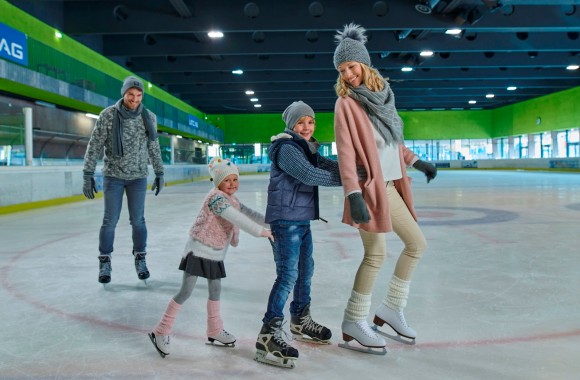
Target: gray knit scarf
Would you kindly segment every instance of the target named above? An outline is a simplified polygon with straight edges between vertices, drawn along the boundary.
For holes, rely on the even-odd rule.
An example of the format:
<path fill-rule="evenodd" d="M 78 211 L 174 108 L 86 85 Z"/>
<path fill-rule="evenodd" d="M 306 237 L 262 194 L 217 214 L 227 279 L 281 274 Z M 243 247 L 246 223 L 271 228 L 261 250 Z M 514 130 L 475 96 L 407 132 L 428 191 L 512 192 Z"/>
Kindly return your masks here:
<path fill-rule="evenodd" d="M 310 152 L 313 154 L 317 153 L 320 148 L 320 143 L 312 136 L 307 142 Z M 295 136 L 295 139 L 301 139 L 302 137 L 292 130 L 288 128 L 286 128 L 284 132 L 289 134 Z"/>
<path fill-rule="evenodd" d="M 124 155 L 123 144 L 123 121 L 126 119 L 132 119 L 141 116 L 144 124 L 147 136 L 150 141 L 155 141 L 157 138 L 156 126 L 154 126 L 146 108 L 141 103 L 136 110 L 130 110 L 123 106 L 123 99 L 121 98 L 115 105 L 115 109 L 116 111 L 112 123 L 112 150 L 114 156 L 122 157 Z"/>
<path fill-rule="evenodd" d="M 374 126 L 388 144 L 395 143 L 399 144 L 404 142 L 403 133 L 403 123 L 397 112 L 395 105 L 394 93 L 387 82 L 385 81 L 385 86 L 383 90 L 379 92 L 374 92 L 370 90 L 363 84 L 357 87 L 350 87 L 349 96 L 361 103 Z"/>

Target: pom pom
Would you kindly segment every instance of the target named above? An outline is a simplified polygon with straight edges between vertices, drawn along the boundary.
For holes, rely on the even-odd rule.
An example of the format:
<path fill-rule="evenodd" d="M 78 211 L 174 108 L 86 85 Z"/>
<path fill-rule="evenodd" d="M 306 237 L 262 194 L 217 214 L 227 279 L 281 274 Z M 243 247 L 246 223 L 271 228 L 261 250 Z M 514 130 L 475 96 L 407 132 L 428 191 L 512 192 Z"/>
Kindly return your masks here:
<path fill-rule="evenodd" d="M 345 39 L 348 38 L 358 41 L 364 44 L 367 42 L 366 31 L 362 26 L 352 23 L 344 26 L 344 31 L 337 31 L 337 34 L 335 36 L 335 41 L 337 45 Z"/>

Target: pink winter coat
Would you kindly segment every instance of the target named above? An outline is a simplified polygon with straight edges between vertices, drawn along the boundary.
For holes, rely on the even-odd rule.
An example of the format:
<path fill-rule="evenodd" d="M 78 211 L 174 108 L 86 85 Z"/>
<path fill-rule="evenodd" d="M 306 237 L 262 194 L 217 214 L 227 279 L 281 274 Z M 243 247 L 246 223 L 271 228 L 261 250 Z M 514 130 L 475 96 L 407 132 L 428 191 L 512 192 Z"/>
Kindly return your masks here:
<path fill-rule="evenodd" d="M 336 102 L 334 113 L 334 128 L 338 155 L 339 169 L 345 195 L 355 191 L 361 191 L 369 211 L 370 219 L 369 223 L 361 224 L 356 223 L 351 219 L 349 200 L 345 197 L 344 209 L 342 222 L 364 230 L 368 232 L 381 233 L 393 231 L 390 217 L 385 183 L 380 165 L 377 148 L 373 132 L 373 126 L 365 111 L 357 101 L 349 97 L 339 97 Z M 407 176 L 406 167 L 417 161 L 418 157 L 410 150 L 403 145 L 399 145 L 399 151 L 402 175 L 401 179 L 394 181 L 395 186 L 415 220 L 417 220 L 413 205 L 411 186 L 411 178 Z M 364 181 L 359 181 L 356 166 L 363 166 L 366 170 L 368 178 Z"/>

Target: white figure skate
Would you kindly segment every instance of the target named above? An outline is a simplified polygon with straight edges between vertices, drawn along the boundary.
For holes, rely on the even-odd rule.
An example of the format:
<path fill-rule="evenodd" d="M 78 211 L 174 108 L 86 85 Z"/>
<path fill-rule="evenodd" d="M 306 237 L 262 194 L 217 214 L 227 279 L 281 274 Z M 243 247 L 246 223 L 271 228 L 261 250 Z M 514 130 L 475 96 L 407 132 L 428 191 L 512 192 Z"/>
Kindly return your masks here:
<path fill-rule="evenodd" d="M 386 343 L 384 339 L 377 335 L 375 331 L 371 329 L 366 320 L 350 321 L 343 320 L 342 325 L 343 339 L 345 343 L 339 343 L 338 346 L 344 348 L 365 353 L 380 355 L 384 355 L 388 352 L 385 347 Z M 348 343 L 354 340 L 363 347 L 353 346 Z"/>
<path fill-rule="evenodd" d="M 377 333 L 394 340 L 405 344 L 414 345 L 416 336 L 417 335 L 415 330 L 408 326 L 402 311 L 392 309 L 383 304 L 381 304 L 376 311 L 373 322 L 374 322 L 373 330 L 377 331 Z M 390 334 L 377 329 L 385 324 L 387 324 L 397 335 Z"/>

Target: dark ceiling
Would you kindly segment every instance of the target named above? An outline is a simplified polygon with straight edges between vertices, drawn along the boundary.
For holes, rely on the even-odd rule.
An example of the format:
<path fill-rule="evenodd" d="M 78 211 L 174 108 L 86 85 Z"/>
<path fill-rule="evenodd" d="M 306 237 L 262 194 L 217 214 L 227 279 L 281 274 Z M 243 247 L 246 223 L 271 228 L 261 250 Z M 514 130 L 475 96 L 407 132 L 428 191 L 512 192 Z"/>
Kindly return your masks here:
<path fill-rule="evenodd" d="M 359 23 L 368 30 L 368 47 L 374 67 L 391 80 L 399 110 L 426 109 L 489 109 L 519 102 L 580 85 L 580 70 L 566 70 L 567 65 L 580 64 L 580 1 L 500 0 L 346 0 L 342 1 L 274 0 L 269 1 L 215 0 L 83 0 L 27 1 L 11 0 L 12 4 L 85 44 L 207 114 L 280 112 L 293 100 L 304 100 L 318 112 L 333 111 L 336 96 L 333 87 L 338 75 L 333 65 L 334 37 L 337 29 L 350 22 Z M 212 40 L 206 35 L 209 30 L 220 30 L 225 34 L 222 39 Z M 464 32 L 456 37 L 444 34 L 448 28 L 461 28 Z M 418 55 L 423 50 L 432 50 L 434 55 L 425 59 Z M 237 68 L 244 70 L 243 76 L 231 74 Z M 261 108 L 255 108 L 251 97 L 257 98 Z M 401 72 L 403 66 L 413 67 L 413 71 Z M 244 94 L 249 88 L 255 92 L 252 97 Z M 517 86 L 516 90 L 508 91 L 507 86 Z"/>

